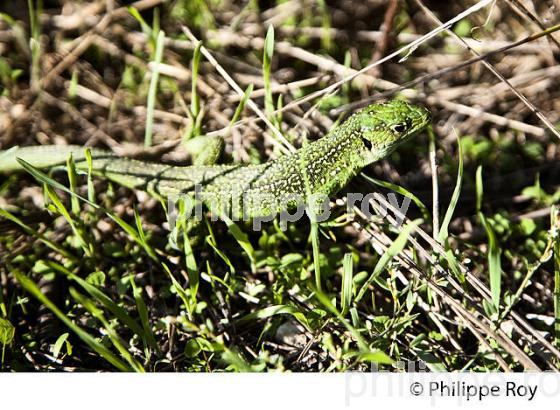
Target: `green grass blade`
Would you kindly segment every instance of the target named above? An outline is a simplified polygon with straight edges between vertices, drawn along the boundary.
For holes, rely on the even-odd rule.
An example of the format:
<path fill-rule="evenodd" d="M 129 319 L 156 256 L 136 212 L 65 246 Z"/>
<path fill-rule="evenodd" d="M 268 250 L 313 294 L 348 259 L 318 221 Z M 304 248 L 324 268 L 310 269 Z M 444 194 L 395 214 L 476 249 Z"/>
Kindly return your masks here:
<path fill-rule="evenodd" d="M 317 1 L 319 8 L 322 22 L 321 27 L 322 25 L 321 45 L 325 52 L 331 51 L 333 47 L 333 38 L 330 33 L 331 33 L 331 11 L 326 3 L 326 0 L 319 0 Z"/>
<path fill-rule="evenodd" d="M 446 249 L 444 256 L 447 262 L 449 267 L 455 276 L 459 281 L 461 284 L 465 283 L 465 276 L 463 272 L 461 270 L 459 263 L 456 258 L 452 250 L 448 249 L 447 251 Z"/>
<path fill-rule="evenodd" d="M 551 231 L 549 234 L 554 236 L 554 246 L 553 250 L 554 258 L 554 304 L 555 326 L 555 345 L 560 347 L 560 209 L 558 205 L 554 205 L 551 210 Z"/>
<path fill-rule="evenodd" d="M 112 219 L 127 233 L 139 244 L 141 245 L 146 252 L 154 261 L 158 261 L 158 258 L 154 251 L 151 247 L 143 238 L 143 233 L 141 234 L 129 224 L 116 215 L 112 213 L 106 214 Z"/>
<path fill-rule="evenodd" d="M 149 87 L 147 103 L 147 110 L 146 125 L 144 143 L 146 147 L 152 146 L 154 114 L 157 89 L 158 88 L 160 63 L 161 63 L 162 59 L 164 45 L 165 33 L 160 31 L 157 37 L 155 57 L 153 63 L 152 74 Z"/>
<path fill-rule="evenodd" d="M 392 258 L 401 252 L 407 244 L 409 236 L 414 229 L 421 223 L 421 220 L 414 220 L 406 225 L 395 240 L 389 247 L 385 253 L 381 256 L 374 268 L 373 272 L 363 285 L 355 299 L 356 303 L 360 301 L 369 287 L 380 273 L 383 271 Z"/>
<path fill-rule="evenodd" d="M 57 210 L 66 220 L 70 226 L 74 234 L 78 240 L 80 245 L 88 257 L 91 257 L 93 253 L 93 247 L 87 242 L 85 238 L 68 211 L 58 196 L 54 191 L 49 185 L 45 184 L 44 186 L 47 193 L 53 204 Z"/>
<path fill-rule="evenodd" d="M 61 311 L 58 308 L 52 301 L 44 295 L 36 284 L 29 278 L 21 273 L 16 271 L 14 274 L 16 278 L 23 288 L 48 308 L 69 328 L 85 343 L 93 350 L 97 353 L 104 359 L 116 368 L 122 371 L 128 372 L 132 369 L 117 357 L 108 349 L 87 332 L 77 325 L 72 322 L 70 318 Z"/>
<path fill-rule="evenodd" d="M 148 345 L 157 351 L 159 348 L 152 334 L 145 331 L 128 313 L 101 290 L 68 270 L 64 267 L 52 261 L 45 261 L 44 263 L 52 269 L 62 273 L 70 279 L 78 284 L 94 299 L 100 303 L 122 323 L 141 338 Z M 140 313 L 140 308 L 137 302 L 137 307 Z"/>
<path fill-rule="evenodd" d="M 75 164 L 71 153 L 67 160 L 67 172 L 70 186 L 70 190 L 75 194 L 77 194 L 77 176 Z M 71 201 L 71 210 L 74 215 L 78 215 L 80 212 L 80 205 L 79 200 L 76 195 L 71 195 L 70 199 Z"/>
<path fill-rule="evenodd" d="M 342 288 L 341 291 L 341 302 L 342 314 L 344 317 L 349 310 L 351 302 L 352 297 L 353 285 L 353 262 L 351 253 L 347 253 L 344 255 L 343 266 Z"/>
<path fill-rule="evenodd" d="M 317 289 L 321 290 L 321 285 L 322 281 L 320 264 L 321 256 L 319 242 L 319 224 L 314 218 L 310 218 L 311 220 L 311 226 L 310 235 L 312 244 L 313 258 L 314 267 L 315 285 Z"/>
<path fill-rule="evenodd" d="M 150 37 L 152 36 L 152 30 L 140 13 L 135 7 L 128 7 L 128 10 L 130 14 L 133 18 L 137 20 L 141 27 L 143 33 Z"/>
<path fill-rule="evenodd" d="M 225 253 L 220 249 L 218 245 L 212 229 L 210 225 L 206 219 L 206 225 L 210 234 L 206 237 L 206 241 L 213 249 L 216 253 L 224 262 L 229 267 L 232 274 L 236 272 L 235 268 L 231 261 Z"/>
<path fill-rule="evenodd" d="M 199 284 L 200 281 L 198 268 L 196 260 L 190 242 L 186 229 L 183 229 L 183 243 L 185 258 L 185 263 L 189 280 L 189 285 L 191 292 L 192 303 L 196 304 Z"/>
<path fill-rule="evenodd" d="M 352 326 L 342 315 L 331 302 L 325 294 L 319 290 L 315 290 L 315 294 L 320 303 L 338 319 L 346 328 L 350 332 L 357 343 L 361 353 L 365 353 L 370 351 L 367 344 L 361 335 L 359 331 Z"/>
<path fill-rule="evenodd" d="M 491 225 L 482 212 L 481 209 L 483 194 L 482 171 L 482 167 L 478 166 L 476 173 L 476 187 L 477 209 L 478 216 L 487 234 L 489 242 L 488 262 L 490 282 L 490 289 L 492 297 L 492 301 L 497 312 L 499 312 L 501 289 L 501 250 L 499 246 L 498 240 Z"/>
<path fill-rule="evenodd" d="M 78 263 L 80 259 L 70 253 L 62 247 L 51 241 L 42 234 L 32 228 L 26 224 L 20 219 L 5 210 L 0 208 L 0 215 L 16 224 L 26 231 L 29 235 L 37 239 L 56 252 L 75 263 Z"/>
<path fill-rule="evenodd" d="M 227 226 L 229 231 L 239 244 L 245 252 L 249 258 L 252 265 L 255 266 L 255 259 L 254 255 L 255 251 L 251 243 L 247 234 L 241 230 L 241 228 L 234 222 L 230 218 L 225 215 L 221 215 L 220 218 L 225 222 Z"/>
<path fill-rule="evenodd" d="M 191 69 L 192 73 L 191 78 L 191 113 L 193 118 L 197 118 L 200 112 L 200 102 L 197 87 L 199 67 L 201 58 L 201 48 L 202 44 L 199 40 L 195 47 L 193 56 Z M 194 131 L 194 135 L 199 135 L 199 132 Z"/>
<path fill-rule="evenodd" d="M 93 182 L 93 163 L 92 161 L 91 150 L 87 147 L 84 152 L 88 168 L 87 173 L 87 184 L 88 200 L 91 204 L 95 202 L 95 188 Z"/>
<path fill-rule="evenodd" d="M 70 333 L 66 332 L 59 336 L 53 346 L 52 353 L 53 356 L 58 359 L 61 350 L 63 345 L 67 341 L 69 334 Z"/>
<path fill-rule="evenodd" d="M 31 34 L 29 42 L 32 57 L 31 66 L 31 89 L 35 92 L 39 91 L 41 75 L 41 43 L 40 39 L 41 33 L 41 17 L 43 9 L 43 0 L 36 0 L 34 5 L 34 0 L 27 0 L 30 19 L 30 28 Z"/>
<path fill-rule="evenodd" d="M 271 63 L 273 55 L 274 49 L 274 28 L 271 24 L 268 28 L 265 40 L 263 55 L 263 73 L 265 92 L 265 111 L 270 120 L 273 114 L 274 108 L 270 79 L 271 73 Z"/>
<path fill-rule="evenodd" d="M 192 302 L 192 299 L 187 292 L 175 278 L 166 264 L 162 263 L 162 266 L 168 275 L 171 280 L 173 289 L 177 292 L 177 294 L 182 301 L 185 306 L 190 321 L 193 315 L 195 307 Z"/>
<path fill-rule="evenodd" d="M 239 103 L 233 116 L 228 127 L 228 132 L 232 130 L 233 125 L 238 121 L 245 106 L 253 90 L 253 84 L 248 84 L 250 85 L 246 88 L 243 96 Z"/>
<path fill-rule="evenodd" d="M 45 261 L 45 264 L 52 269 L 62 273 L 82 287 L 90 296 L 100 303 L 118 319 L 122 323 L 141 338 L 145 338 L 142 328 L 127 312 L 126 310 L 117 304 L 106 294 L 101 290 L 80 277 L 72 273 L 62 266 L 52 261 Z"/>
<path fill-rule="evenodd" d="M 133 275 L 130 275 L 130 282 L 132 286 L 133 294 L 136 304 L 143 330 L 142 334 L 149 346 L 154 347 L 159 353 L 159 348 L 149 322 L 149 316 L 147 307 L 142 297 L 142 291 L 136 285 Z"/>
<path fill-rule="evenodd" d="M 476 206 L 477 214 L 481 213 L 482 205 L 483 192 L 482 173 L 482 166 L 478 166 L 476 171 L 476 175 L 475 179 L 476 181 Z"/>
<path fill-rule="evenodd" d="M 17 160 L 24 169 L 30 174 L 39 182 L 61 190 L 71 195 L 74 195 L 83 201 L 96 208 L 97 209 L 101 209 L 100 206 L 88 200 L 73 192 L 64 185 L 49 177 L 49 176 L 21 158 L 17 158 Z"/>
<path fill-rule="evenodd" d="M 427 208 L 418 197 L 406 189 L 398 185 L 393 184 L 389 182 L 370 177 L 362 172 L 360 175 L 370 182 L 374 184 L 396 192 L 412 200 L 417 206 L 420 210 L 424 219 L 429 220 L 431 219 L 430 213 Z"/>
<path fill-rule="evenodd" d="M 0 161 L 4 161 L 4 159 L 9 159 L 7 158 L 13 157 L 14 153 L 18 150 L 19 147 L 18 146 L 14 146 L 4 151 L 1 151 L 0 154 Z"/>
<path fill-rule="evenodd" d="M 259 309 L 238 319 L 239 323 L 247 322 L 251 322 L 256 320 L 260 320 L 282 314 L 287 314 L 291 315 L 309 330 L 311 329 L 310 325 L 304 312 L 294 306 L 288 305 L 275 305 L 273 306 L 269 306 L 265 308 Z"/>
<path fill-rule="evenodd" d="M 457 178 L 455 187 L 448 207 L 441 225 L 438 240 L 440 243 L 444 243 L 447 239 L 448 235 L 448 231 L 449 225 L 451 221 L 460 196 L 463 176 L 463 155 L 461 143 L 461 139 L 458 139 L 459 157 L 459 162 Z"/>
<path fill-rule="evenodd" d="M 118 305 L 108 296 L 101 290 L 95 286 L 72 273 L 68 272 L 68 277 L 82 287 L 89 295 L 100 303 L 122 323 L 141 338 L 145 338 L 145 336 L 141 326 L 127 312 L 127 311 Z M 52 267 L 51 262 L 45 262 L 50 266 Z"/>
<path fill-rule="evenodd" d="M 27 172 L 28 172 L 36 179 L 40 182 L 61 190 L 71 195 L 75 195 L 80 199 L 96 209 L 102 210 L 107 216 L 113 220 L 138 243 L 141 245 L 146 252 L 154 261 L 158 261 L 158 257 L 150 246 L 146 242 L 142 240 L 142 236 L 131 226 L 112 212 L 105 208 L 95 203 L 76 194 L 66 187 L 49 177 L 44 173 L 22 159 L 18 158 L 17 160 Z"/>
<path fill-rule="evenodd" d="M 97 307 L 92 300 L 79 293 L 75 288 L 70 287 L 69 292 L 73 299 L 87 310 L 94 317 L 100 322 L 113 346 L 118 350 L 122 358 L 129 364 L 130 368 L 137 372 L 144 372 L 143 368 L 132 356 L 124 345 L 124 343 L 104 316 L 102 310 Z"/>

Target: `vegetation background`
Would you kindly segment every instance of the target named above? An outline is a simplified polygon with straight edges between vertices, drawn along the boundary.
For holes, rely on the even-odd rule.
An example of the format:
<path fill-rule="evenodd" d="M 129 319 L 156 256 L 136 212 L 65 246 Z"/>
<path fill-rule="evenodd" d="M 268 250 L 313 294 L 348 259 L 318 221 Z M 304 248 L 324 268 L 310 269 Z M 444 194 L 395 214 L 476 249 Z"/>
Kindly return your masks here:
<path fill-rule="evenodd" d="M 393 192 L 413 198 L 403 230 L 394 227 L 393 208 L 385 218 L 347 217 L 342 199 L 336 200 L 334 217 L 319 226 L 304 220 L 283 232 L 275 222 L 254 233 L 247 224 L 205 223 L 195 234 L 180 224 L 170 237 L 165 205 L 144 195 L 73 171 L 52 173 L 42 184 L 28 174 L 0 175 L 0 366 L 3 371 L 331 371 L 382 369 L 402 371 L 402 363 L 424 362 L 429 370 L 512 371 L 560 368 L 560 246 L 558 231 L 560 106 L 558 80 L 560 73 L 559 1 L 509 0 L 490 1 L 210 0 L 71 1 L 61 0 L 7 0 L 0 3 L 0 148 L 42 144 L 76 144 L 110 149 L 119 154 L 186 165 L 189 159 L 184 142 L 197 137 L 224 136 L 226 144 L 225 162 L 263 162 L 324 134 L 351 111 L 379 99 L 401 97 L 429 107 L 433 114 L 434 139 L 424 134 L 363 172 L 346 190 L 354 192 Z M 287 142 L 278 141 L 277 128 Z"/>

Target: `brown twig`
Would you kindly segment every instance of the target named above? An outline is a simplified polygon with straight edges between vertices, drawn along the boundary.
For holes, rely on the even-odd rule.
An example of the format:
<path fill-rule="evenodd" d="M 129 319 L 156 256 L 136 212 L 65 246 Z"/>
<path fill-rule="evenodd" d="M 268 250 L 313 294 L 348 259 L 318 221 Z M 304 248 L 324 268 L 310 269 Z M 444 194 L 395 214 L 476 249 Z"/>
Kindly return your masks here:
<path fill-rule="evenodd" d="M 370 60 L 370 64 L 374 63 L 385 55 L 387 49 L 392 39 L 393 34 L 392 33 L 393 23 L 395 15 L 398 10 L 399 4 L 398 0 L 390 0 L 386 10 L 381 31 L 382 35 L 380 41 L 377 42 L 375 50 Z M 365 73 L 373 77 L 378 77 L 381 72 L 381 66 L 375 66 Z"/>

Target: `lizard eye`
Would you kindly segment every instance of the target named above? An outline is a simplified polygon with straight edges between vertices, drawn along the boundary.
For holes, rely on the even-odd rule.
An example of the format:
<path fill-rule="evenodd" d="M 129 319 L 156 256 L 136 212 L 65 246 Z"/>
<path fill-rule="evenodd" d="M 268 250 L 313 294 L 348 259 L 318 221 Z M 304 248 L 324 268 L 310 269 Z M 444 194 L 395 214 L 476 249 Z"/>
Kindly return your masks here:
<path fill-rule="evenodd" d="M 402 133 L 406 131 L 408 127 L 408 125 L 407 124 L 403 122 L 404 123 L 399 123 L 392 126 L 393 131 L 397 133 Z"/>

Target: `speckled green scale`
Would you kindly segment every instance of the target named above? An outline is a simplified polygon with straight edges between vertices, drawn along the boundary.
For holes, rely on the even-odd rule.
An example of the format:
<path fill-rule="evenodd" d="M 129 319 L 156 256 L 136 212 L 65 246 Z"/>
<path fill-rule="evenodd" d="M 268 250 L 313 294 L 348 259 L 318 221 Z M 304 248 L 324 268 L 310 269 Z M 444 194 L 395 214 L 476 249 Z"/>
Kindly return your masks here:
<path fill-rule="evenodd" d="M 295 153 L 258 165 L 216 165 L 179 167 L 118 157 L 108 151 L 92 150 L 93 166 L 94 173 L 128 187 L 143 190 L 155 196 L 176 198 L 182 195 L 193 195 L 198 184 L 198 197 L 213 209 L 228 210 L 245 202 L 245 216 L 253 217 L 262 216 L 279 211 L 286 202 L 277 199 L 285 197 L 296 197 L 306 202 L 311 194 L 321 194 L 332 196 L 348 183 L 362 168 L 388 155 L 399 145 L 425 128 L 431 116 L 425 108 L 394 100 L 386 103 L 370 105 L 352 116 L 342 124 L 334 128 L 324 137 L 306 145 Z M 0 152 L 0 171 L 22 169 L 16 158 L 21 158 L 39 168 L 49 168 L 64 164 L 71 153 L 78 169 L 87 169 L 83 148 L 78 146 L 35 146 Z"/>

